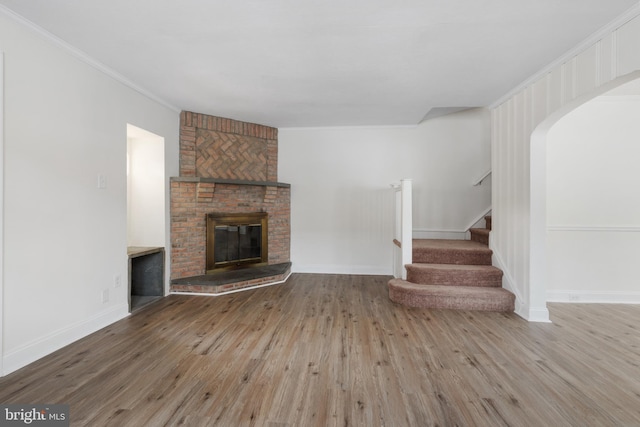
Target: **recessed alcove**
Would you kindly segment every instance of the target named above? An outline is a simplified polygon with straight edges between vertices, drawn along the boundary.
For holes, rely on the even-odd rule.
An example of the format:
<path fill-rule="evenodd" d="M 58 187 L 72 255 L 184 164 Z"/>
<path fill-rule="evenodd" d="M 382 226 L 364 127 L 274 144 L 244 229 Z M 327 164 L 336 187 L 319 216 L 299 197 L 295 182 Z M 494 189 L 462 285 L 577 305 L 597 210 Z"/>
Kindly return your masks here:
<path fill-rule="evenodd" d="M 160 247 L 128 247 L 129 269 L 129 305 L 132 312 L 164 296 L 164 286 L 165 254 L 164 248 Z"/>
<path fill-rule="evenodd" d="M 130 311 L 134 311 L 152 301 L 165 295 L 165 261 L 164 251 L 166 231 L 165 202 L 166 181 L 165 176 L 165 141 L 163 137 L 127 123 L 127 144 L 126 163 L 127 185 L 127 242 L 129 262 L 129 291 L 128 295 Z"/>

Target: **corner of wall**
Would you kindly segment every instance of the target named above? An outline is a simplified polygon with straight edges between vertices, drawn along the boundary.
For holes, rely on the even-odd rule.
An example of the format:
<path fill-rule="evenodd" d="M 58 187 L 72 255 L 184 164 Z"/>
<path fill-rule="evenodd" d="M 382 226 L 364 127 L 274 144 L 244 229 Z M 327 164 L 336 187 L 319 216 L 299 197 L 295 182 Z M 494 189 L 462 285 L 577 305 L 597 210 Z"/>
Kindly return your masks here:
<path fill-rule="evenodd" d="M 503 271 L 503 287 L 508 290 L 514 293 L 516 297 L 515 306 L 515 313 L 524 319 L 531 322 L 550 322 L 548 309 L 546 307 L 530 307 L 528 302 L 523 297 L 520 291 L 516 286 L 512 275 L 508 269 L 499 252 L 492 246 L 493 254 L 492 258 L 493 264 Z"/>
<path fill-rule="evenodd" d="M 549 310 L 545 307 L 540 307 L 536 308 L 529 308 L 528 315 L 526 319 L 530 322 L 545 323 L 551 323 L 549 316 Z"/>

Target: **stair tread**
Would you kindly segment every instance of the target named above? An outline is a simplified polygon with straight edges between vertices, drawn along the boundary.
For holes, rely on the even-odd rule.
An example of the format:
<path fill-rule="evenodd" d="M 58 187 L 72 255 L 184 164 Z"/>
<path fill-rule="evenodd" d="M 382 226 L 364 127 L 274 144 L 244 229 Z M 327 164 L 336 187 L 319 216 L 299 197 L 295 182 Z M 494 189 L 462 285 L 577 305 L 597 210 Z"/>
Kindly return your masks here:
<path fill-rule="evenodd" d="M 493 272 L 497 272 L 502 273 L 502 271 L 496 267 L 489 265 L 474 265 L 452 264 L 421 263 L 417 263 L 413 264 L 409 264 L 405 266 L 408 269 L 432 270 L 463 271 L 474 271 Z"/>
<path fill-rule="evenodd" d="M 413 248 L 418 249 L 450 250 L 473 251 L 482 251 L 493 252 L 487 246 L 481 243 L 469 240 L 459 240 L 437 239 L 413 239 Z"/>
<path fill-rule="evenodd" d="M 473 295 L 474 297 L 481 296 L 489 297 L 491 298 L 497 295 L 513 295 L 513 293 L 501 287 L 486 287 L 464 286 L 453 286 L 433 284 L 419 284 L 400 279 L 393 279 L 389 282 L 396 282 L 392 285 L 413 290 L 422 293 L 449 295 Z"/>
<path fill-rule="evenodd" d="M 512 292 L 500 287 L 449 286 L 443 285 L 432 285 L 416 284 L 400 279 L 393 279 L 388 283 L 390 300 L 411 307 L 447 309 L 498 311 L 514 311 L 515 296 Z"/>
<path fill-rule="evenodd" d="M 413 263 L 442 264 L 469 265 L 491 265 L 491 259 L 493 251 L 485 244 L 476 241 L 466 240 L 426 239 L 417 239 L 413 241 Z"/>
<path fill-rule="evenodd" d="M 418 284 L 432 285 L 433 284 L 451 286 L 497 287 L 502 286 L 503 271 L 490 265 L 445 264 L 418 263 L 406 265 L 407 275 L 407 281 Z"/>
<path fill-rule="evenodd" d="M 416 263 L 406 265 L 407 275 L 407 280 L 417 284 L 434 284 L 452 286 L 500 287 L 502 284 L 503 270 L 490 265 L 450 264 L 428 263 Z"/>

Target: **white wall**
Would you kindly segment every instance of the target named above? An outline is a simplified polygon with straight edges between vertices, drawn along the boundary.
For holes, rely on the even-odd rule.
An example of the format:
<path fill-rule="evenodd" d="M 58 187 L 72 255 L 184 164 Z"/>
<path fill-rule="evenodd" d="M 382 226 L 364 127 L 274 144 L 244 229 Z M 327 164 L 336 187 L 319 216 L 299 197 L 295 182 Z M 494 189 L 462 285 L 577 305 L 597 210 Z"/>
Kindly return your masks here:
<path fill-rule="evenodd" d="M 7 15 L 0 13 L 0 51 L 4 52 L 5 125 L 4 144 L 4 283 L 2 353 L 5 374 L 127 315 L 126 156 L 126 124 L 130 123 L 163 136 L 166 142 L 166 176 L 178 175 L 178 112 L 166 107 L 117 81 L 33 30 Z M 98 189 L 98 175 L 106 176 L 106 189 Z M 121 287 L 113 287 L 116 274 L 123 278 Z M 102 303 L 104 291 L 108 292 L 108 301 Z"/>
<path fill-rule="evenodd" d="M 4 371 L 3 365 L 4 359 L 3 354 L 3 333 L 4 329 L 3 320 L 4 322 L 3 309 L 4 303 L 3 298 L 4 276 L 4 52 L 0 51 L 0 376 L 2 376 Z"/>
<path fill-rule="evenodd" d="M 640 154 L 640 97 L 601 96 L 579 107 L 565 116 L 552 127 L 547 135 L 547 215 L 548 233 L 547 248 L 548 270 L 547 294 L 550 301 L 640 302 L 640 283 L 637 277 L 637 264 L 640 259 L 640 171 L 638 164 Z"/>
<path fill-rule="evenodd" d="M 527 319 L 535 321 L 548 321 L 548 311 L 546 307 L 547 258 L 546 249 L 546 135 L 549 128 L 561 117 L 579 105 L 615 86 L 636 77 L 635 71 L 640 69 L 640 50 L 637 43 L 640 38 L 640 5 L 584 42 L 573 51 L 538 73 L 492 106 L 492 164 L 493 176 L 492 203 L 493 227 L 491 246 L 494 251 L 494 262 L 505 271 L 505 285 L 516 293 L 516 312 Z"/>
<path fill-rule="evenodd" d="M 389 185 L 403 178 L 412 178 L 414 191 L 413 212 L 415 234 L 434 234 L 444 230 L 463 238 L 468 227 L 490 208 L 490 185 L 474 187 L 474 182 L 490 168 L 490 129 L 489 112 L 485 109 L 474 109 L 429 120 L 416 127 L 375 127 L 292 129 L 279 129 L 279 181 L 291 183 L 291 255 L 294 271 L 305 272 L 371 274 L 392 274 L 394 195 Z"/>
<path fill-rule="evenodd" d="M 164 247 L 166 239 L 165 232 L 165 188 L 167 180 L 165 174 L 164 148 L 165 142 L 163 138 L 128 124 L 127 167 L 128 196 L 127 201 L 128 212 L 127 219 L 127 242 L 128 246 Z"/>

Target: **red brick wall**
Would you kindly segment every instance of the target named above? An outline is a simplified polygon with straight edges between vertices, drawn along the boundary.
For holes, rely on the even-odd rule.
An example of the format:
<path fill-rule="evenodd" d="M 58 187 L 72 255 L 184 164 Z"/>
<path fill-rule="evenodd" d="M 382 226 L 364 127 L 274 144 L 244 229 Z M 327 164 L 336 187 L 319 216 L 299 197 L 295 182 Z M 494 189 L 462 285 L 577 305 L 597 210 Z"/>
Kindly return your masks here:
<path fill-rule="evenodd" d="M 265 185 L 277 181 L 277 129 L 258 125 L 183 111 L 181 115 L 180 156 L 181 177 L 171 179 L 171 240 L 172 244 L 171 279 L 200 275 L 205 273 L 206 239 L 206 214 L 214 212 L 232 213 L 268 212 L 269 241 L 268 245 L 269 265 L 290 261 L 290 188 L 285 185 Z M 237 179 L 255 181 L 257 185 L 247 185 L 207 182 L 207 178 Z"/>
<path fill-rule="evenodd" d="M 180 148 L 180 177 L 187 177 L 194 176 L 211 178 L 244 179 L 256 181 L 277 181 L 277 128 L 225 119 L 191 112 L 181 112 Z"/>

